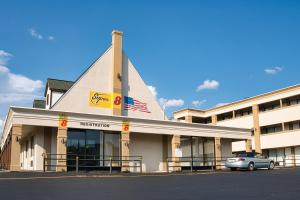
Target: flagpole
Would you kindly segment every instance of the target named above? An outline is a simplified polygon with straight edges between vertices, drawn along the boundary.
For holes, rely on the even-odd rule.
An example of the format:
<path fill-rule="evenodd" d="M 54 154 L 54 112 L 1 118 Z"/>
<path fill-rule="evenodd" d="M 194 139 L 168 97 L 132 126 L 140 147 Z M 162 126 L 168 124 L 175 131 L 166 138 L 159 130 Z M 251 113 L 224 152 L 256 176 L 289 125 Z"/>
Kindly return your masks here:
<path fill-rule="evenodd" d="M 163 105 L 163 120 L 165 120 L 165 109 L 166 109 L 165 105 Z"/>

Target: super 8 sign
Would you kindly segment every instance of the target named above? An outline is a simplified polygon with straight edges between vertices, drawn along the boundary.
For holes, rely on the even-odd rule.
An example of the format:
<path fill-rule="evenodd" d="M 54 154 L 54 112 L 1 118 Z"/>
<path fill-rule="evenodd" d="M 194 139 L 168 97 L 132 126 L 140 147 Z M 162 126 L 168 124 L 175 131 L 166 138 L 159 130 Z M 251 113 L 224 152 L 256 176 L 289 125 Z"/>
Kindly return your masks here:
<path fill-rule="evenodd" d="M 129 121 L 123 121 L 122 124 L 122 132 L 125 133 L 129 133 L 130 129 L 129 131 L 130 127 Z"/>
<path fill-rule="evenodd" d="M 59 126 L 60 128 L 64 128 L 67 127 L 68 123 L 68 119 L 67 115 L 63 114 L 60 114 L 59 117 Z"/>
<path fill-rule="evenodd" d="M 93 107 L 106 108 L 112 108 L 121 109 L 122 102 L 122 98 L 120 94 L 118 93 L 114 93 L 112 94 L 95 91 L 90 91 L 89 98 L 89 106 Z"/>

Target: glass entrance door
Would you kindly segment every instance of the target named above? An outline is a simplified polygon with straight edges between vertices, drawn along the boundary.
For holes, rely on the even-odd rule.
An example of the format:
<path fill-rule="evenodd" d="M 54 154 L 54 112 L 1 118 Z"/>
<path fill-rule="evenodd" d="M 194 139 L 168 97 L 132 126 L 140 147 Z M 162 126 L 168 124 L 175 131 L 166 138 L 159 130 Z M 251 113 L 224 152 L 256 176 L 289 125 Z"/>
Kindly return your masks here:
<path fill-rule="evenodd" d="M 90 168 L 90 170 L 94 169 L 93 166 L 101 166 L 100 157 L 101 159 L 100 152 L 101 146 L 103 146 L 104 145 L 99 143 L 103 140 L 100 140 L 100 139 L 103 134 L 101 131 L 99 134 L 99 131 L 91 130 L 87 130 L 85 134 L 85 166 Z"/>
<path fill-rule="evenodd" d="M 85 164 L 83 159 L 85 159 L 85 132 L 81 130 L 74 130 L 72 131 L 68 131 L 67 148 L 67 159 L 68 171 L 73 170 L 75 170 L 76 160 L 76 156 L 79 156 L 79 161 L 80 159 L 79 166 L 81 166 Z"/>
<path fill-rule="evenodd" d="M 67 151 L 68 156 L 67 157 L 68 170 L 75 170 L 76 156 L 80 157 L 79 158 L 79 170 L 93 170 L 97 169 L 106 168 L 110 166 L 109 158 L 117 159 L 120 155 L 120 133 L 116 132 L 112 132 L 95 130 L 87 130 L 72 129 L 68 130 Z M 120 166 L 119 162 L 112 162 L 114 167 Z"/>

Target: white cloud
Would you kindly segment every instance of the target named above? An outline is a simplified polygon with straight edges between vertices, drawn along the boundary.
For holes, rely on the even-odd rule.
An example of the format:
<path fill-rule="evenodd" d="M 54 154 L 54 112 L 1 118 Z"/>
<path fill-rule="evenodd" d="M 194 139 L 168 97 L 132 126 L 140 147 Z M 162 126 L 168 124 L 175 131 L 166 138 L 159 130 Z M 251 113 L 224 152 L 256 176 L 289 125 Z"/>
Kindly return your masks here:
<path fill-rule="evenodd" d="M 203 100 L 199 101 L 200 100 L 194 100 L 196 101 L 192 101 L 192 105 L 196 107 L 198 107 L 202 105 L 206 102 L 207 102 L 207 100 Z"/>
<path fill-rule="evenodd" d="M 25 93 L 33 93 L 43 87 L 43 85 L 42 81 L 38 80 L 32 80 L 22 75 L 19 75 L 8 72 L 8 83 L 11 89 L 11 91 Z"/>
<path fill-rule="evenodd" d="M 160 105 L 164 108 L 173 107 L 179 107 L 184 105 L 184 101 L 181 99 L 170 99 L 160 98 L 159 101 Z"/>
<path fill-rule="evenodd" d="M 156 98 L 158 93 L 157 92 L 156 87 L 149 85 L 147 86 L 155 98 Z"/>
<path fill-rule="evenodd" d="M 3 128 L 4 122 L 1 118 L 0 121 L 0 137 L 3 131 Z"/>
<path fill-rule="evenodd" d="M 43 86 L 42 81 L 38 80 L 33 80 L 25 76 L 20 74 L 16 74 L 10 71 L 6 65 L 0 65 L 0 120 L 3 122 L 4 117 L 7 113 L 9 107 L 13 105 L 18 106 L 31 106 L 34 98 L 41 98 L 41 90 Z M 0 52 L 3 56 L 4 54 Z"/>
<path fill-rule="evenodd" d="M 48 40 L 51 41 L 53 41 L 55 38 L 52 36 L 48 36 Z"/>
<path fill-rule="evenodd" d="M 282 71 L 284 69 L 281 67 L 274 67 L 272 68 L 268 68 L 263 71 L 268 75 L 274 75 Z"/>
<path fill-rule="evenodd" d="M 219 103 L 214 107 L 219 107 L 227 104 L 229 103 Z"/>
<path fill-rule="evenodd" d="M 214 80 L 205 80 L 202 84 L 197 87 L 196 91 L 198 92 L 202 90 L 208 90 L 217 89 L 219 86 L 220 85 L 218 81 Z"/>
<path fill-rule="evenodd" d="M 184 100 L 180 99 L 171 99 L 159 98 L 158 101 L 161 106 L 163 109 L 164 111 L 166 108 L 173 107 L 179 107 L 183 105 L 184 105 Z M 155 98 L 157 99 L 158 94 L 157 90 L 155 86 L 147 85 L 147 86 Z"/>
<path fill-rule="evenodd" d="M 40 95 L 34 94 L 15 93 L 14 93 L 0 93 L 1 98 L 0 100 L 0 104 L 5 104 L 20 103 L 25 102 L 23 103 L 32 102 L 34 98 L 43 98 Z"/>
<path fill-rule="evenodd" d="M 0 65 L 6 65 L 8 61 L 12 56 L 11 54 L 3 50 L 0 50 Z"/>
<path fill-rule="evenodd" d="M 0 75 L 3 74 L 10 72 L 9 71 L 9 69 L 7 67 L 0 65 Z"/>
<path fill-rule="evenodd" d="M 0 80 L 2 83 L 0 87 L 0 94 L 1 98 L 0 99 L 0 103 L 4 103 L 3 102 L 7 103 L 12 102 L 21 101 L 30 97 L 32 98 L 36 96 L 37 96 L 37 92 L 43 87 L 43 85 L 42 81 L 38 80 L 32 80 L 24 76 L 20 75 L 17 75 L 9 72 L 4 76 L 1 75 Z"/>
<path fill-rule="evenodd" d="M 30 35 L 35 38 L 41 40 L 43 39 L 43 36 L 39 33 L 33 28 L 30 28 L 29 31 Z"/>
<path fill-rule="evenodd" d="M 51 35 L 47 36 L 45 36 L 40 33 L 35 29 L 34 28 L 30 28 L 29 30 L 29 34 L 34 38 L 39 40 L 43 40 L 44 38 L 50 41 L 52 41 L 56 38 L 55 37 Z"/>
<path fill-rule="evenodd" d="M 4 51 L 5 50 L 0 50 L 0 57 L 8 57 L 13 56 L 9 53 Z"/>

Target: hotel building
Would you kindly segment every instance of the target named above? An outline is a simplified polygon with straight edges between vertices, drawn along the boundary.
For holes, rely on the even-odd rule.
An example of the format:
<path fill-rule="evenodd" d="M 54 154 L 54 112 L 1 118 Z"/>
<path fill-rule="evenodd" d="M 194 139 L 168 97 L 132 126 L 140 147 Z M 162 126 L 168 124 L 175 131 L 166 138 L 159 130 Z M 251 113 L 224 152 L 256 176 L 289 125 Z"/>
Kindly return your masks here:
<path fill-rule="evenodd" d="M 248 98 L 217 107 L 206 110 L 186 109 L 181 110 L 174 113 L 174 118 L 180 121 L 190 122 L 188 123 L 207 124 L 221 126 L 243 128 L 252 129 L 252 143 L 249 139 L 248 141 L 232 142 L 232 148 L 233 152 L 240 152 L 248 150 L 252 147 L 257 152 L 268 156 L 281 164 L 286 164 L 291 166 L 300 165 L 300 85 L 295 85 L 290 87 L 289 87 Z"/>
<path fill-rule="evenodd" d="M 218 165 L 217 158 L 231 156 L 231 142 L 236 141 L 245 141 L 251 139 L 251 130 L 244 128 L 234 128 L 230 127 L 172 121 L 164 119 L 164 112 L 123 50 L 122 45 L 122 33 L 118 31 L 112 31 L 112 45 L 74 81 L 70 81 L 51 79 L 47 80 L 45 91 L 45 100 L 34 100 L 32 108 L 18 107 L 10 107 L 8 112 L 0 142 L 1 151 L 0 158 L 0 167 L 11 171 L 32 170 L 37 171 L 42 170 L 65 171 L 74 170 L 74 159 L 79 162 L 79 169 L 89 169 L 106 170 L 111 166 L 115 170 L 132 172 L 136 170 L 133 157 L 142 157 L 141 166 L 143 172 L 153 172 L 166 171 L 168 166 L 166 162 L 168 157 L 179 159 L 183 156 L 207 158 L 211 157 L 215 158 L 216 162 L 210 162 L 210 165 Z M 170 170 L 180 170 L 182 167 L 174 167 Z"/>

